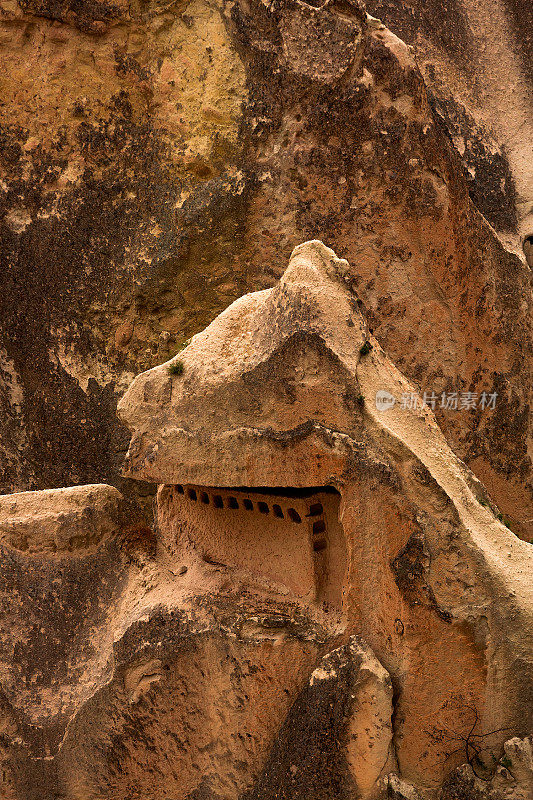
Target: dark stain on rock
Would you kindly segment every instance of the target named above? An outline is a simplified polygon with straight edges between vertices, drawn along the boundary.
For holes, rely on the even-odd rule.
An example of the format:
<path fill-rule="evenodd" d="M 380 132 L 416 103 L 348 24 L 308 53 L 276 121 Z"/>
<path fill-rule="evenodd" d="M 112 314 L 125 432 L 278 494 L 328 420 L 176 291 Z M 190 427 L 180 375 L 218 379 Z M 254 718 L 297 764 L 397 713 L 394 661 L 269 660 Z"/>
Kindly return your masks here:
<path fill-rule="evenodd" d="M 24 12 L 49 19 L 69 24 L 87 33 L 103 33 L 112 21 L 124 18 L 124 10 L 112 3 L 108 3 L 101 0 L 17 0 L 20 6 Z"/>
<path fill-rule="evenodd" d="M 517 225 L 516 198 L 516 188 L 506 155 L 496 144 L 488 132 L 482 129 L 467 112 L 463 105 L 451 98 L 438 97 L 430 93 L 432 108 L 444 131 L 456 146 L 456 142 L 461 141 L 461 158 L 470 196 L 476 207 L 497 230 L 514 231 Z"/>
<path fill-rule="evenodd" d="M 408 43 L 415 43 L 419 34 L 421 34 L 449 53 L 466 66 L 470 67 L 470 55 L 472 48 L 472 35 L 467 17 L 460 0 L 410 0 L 406 2 L 397 2 L 397 0 L 365 0 L 368 12 L 382 20 L 395 34 Z"/>
<path fill-rule="evenodd" d="M 356 795 L 357 788 L 351 775 L 343 748 L 347 739 L 347 724 L 352 708 L 352 687 L 359 665 L 348 653 L 348 646 L 328 654 L 331 676 L 314 682 L 306 687 L 293 705 L 276 739 L 261 775 L 253 787 L 241 796 L 241 800 L 309 800 L 315 798 L 322 800 L 348 800 Z"/>
<path fill-rule="evenodd" d="M 391 568 L 397 586 L 405 600 L 412 606 L 425 606 L 433 609 L 442 620 L 449 623 L 452 619 L 450 613 L 440 608 L 437 602 L 432 589 L 426 578 L 426 574 L 430 563 L 430 556 L 426 546 L 424 536 L 421 531 L 415 531 L 410 537 L 406 544 L 391 562 Z"/>

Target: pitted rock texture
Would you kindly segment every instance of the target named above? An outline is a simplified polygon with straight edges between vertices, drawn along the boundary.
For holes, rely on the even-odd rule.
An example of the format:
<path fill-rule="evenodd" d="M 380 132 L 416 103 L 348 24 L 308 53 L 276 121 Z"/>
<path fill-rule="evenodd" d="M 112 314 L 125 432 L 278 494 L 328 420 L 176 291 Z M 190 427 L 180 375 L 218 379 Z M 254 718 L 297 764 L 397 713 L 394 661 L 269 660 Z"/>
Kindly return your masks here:
<path fill-rule="evenodd" d="M 3 12 L 2 203 L 1 244 L 6 263 L 0 333 L 2 487 L 9 491 L 105 480 L 129 491 L 118 475 L 128 435 L 115 416 L 115 402 L 134 374 L 167 358 L 241 293 L 273 285 L 295 244 L 318 236 L 350 262 L 351 275 L 376 337 L 420 391 L 498 391 L 497 413 L 489 418 L 464 410 L 438 419 L 455 450 L 487 484 L 516 531 L 530 539 L 533 535 L 528 438 L 530 434 L 531 275 L 520 249 L 516 225 L 523 212 L 513 198 L 514 167 L 508 167 L 498 138 L 474 137 L 461 162 L 464 121 L 473 109 L 450 106 L 446 92 L 429 94 L 410 49 L 354 0 L 311 5 L 293 0 L 218 3 L 196 0 L 183 5 L 5 3 Z M 458 48 L 472 36 L 455 4 L 443 21 Z M 481 214 L 506 232 L 505 247 Z M 424 6 L 425 30 L 440 29 Z"/>
<path fill-rule="evenodd" d="M 101 479 L 118 481 L 121 455 L 127 444 L 127 434 L 118 424 L 115 414 L 116 397 L 138 370 L 169 354 L 239 291 L 218 254 L 212 269 L 203 269 L 189 250 L 204 229 L 212 229 L 214 249 L 228 248 L 238 230 L 237 218 L 243 203 L 242 146 L 238 136 L 246 90 L 244 68 L 227 30 L 223 8 L 201 0 L 182 9 L 105 3 L 62 4 L 4 2 L 2 18 L 0 141 L 2 216 L 1 244 L 6 266 L 1 325 L 2 481 L 3 489 L 40 488 Z"/>
<path fill-rule="evenodd" d="M 105 540 L 111 538 L 123 529 L 146 525 L 139 514 L 120 494 L 117 490 L 105 485 L 93 485 L 35 492 L 26 492 L 0 496 L 0 541 L 5 545 L 30 555 L 79 553 L 84 555 L 94 550 Z"/>
<path fill-rule="evenodd" d="M 531 482 L 531 348 L 533 233 L 530 4 L 523 0 L 324 0 L 182 0 L 177 2 L 0 0 L 0 242 L 3 282 L 0 310 L 0 491 L 13 492 L 0 498 L 0 800 L 391 800 L 531 800 L 533 713 L 533 488 Z M 495 408 L 447 410 L 404 406 L 403 395 L 496 392 Z M 375 404 L 378 391 L 396 399 L 390 407 Z M 153 516 L 148 524 L 131 495 Z"/>
<path fill-rule="evenodd" d="M 397 398 L 414 390 L 370 333 L 352 287 L 350 265 L 317 240 L 296 247 L 279 285 L 238 299 L 180 353 L 180 374 L 171 371 L 178 358 L 137 377 L 119 405 L 120 414 L 134 433 L 126 462 L 128 476 L 160 483 L 157 524 L 162 541 L 177 543 L 178 552 L 199 556 L 227 576 L 228 585 L 243 588 L 252 580 L 273 598 L 290 599 L 336 630 L 362 636 L 390 675 L 395 691 L 393 743 L 401 780 L 431 798 L 454 764 L 471 758 L 463 742 L 472 734 L 479 757 L 488 764 L 497 759 L 509 731 L 524 737 L 533 725 L 532 545 L 520 540 L 502 523 L 487 491 L 450 449 L 429 407 L 408 408 L 398 402 L 383 409 L 374 402 L 379 390 Z M 317 493 L 331 487 L 339 494 L 338 519 L 347 554 L 346 569 L 334 571 L 333 542 L 318 545 L 302 525 L 288 553 L 278 549 L 269 523 L 252 522 L 253 503 L 288 504 L 282 497 L 307 498 L 299 516 L 311 519 Z M 325 571 L 336 584 L 341 606 L 332 607 L 317 593 L 309 593 L 302 558 L 311 545 L 315 558 L 331 555 Z M 282 742 L 255 796 L 276 797 L 271 771 L 284 760 Z M 243 545 L 243 517 L 248 518 L 258 544 Z M 296 797 L 299 790 L 280 774 L 282 797 Z M 339 784 L 322 791 L 346 793 L 352 791 L 339 773 Z M 384 776 L 376 776 L 367 791 L 387 786 Z"/>
<path fill-rule="evenodd" d="M 172 559 L 136 510 L 112 487 L 90 486 L 2 497 L 1 641 L 0 748 L 0 796 L 8 800 L 112 800 L 129 797 L 157 800 L 200 796 L 236 798 L 258 777 L 281 724 L 334 635 L 289 598 L 274 600 L 248 581 L 248 595 L 236 592 L 220 569 L 184 547 Z"/>
<path fill-rule="evenodd" d="M 484 800 L 488 799 L 493 800 L 526 800 L 533 795 L 533 735 L 522 739 L 515 737 L 504 743 L 504 752 L 490 781 L 486 779 L 480 779 L 479 774 L 471 765 L 464 765 L 452 773 L 443 786 L 438 800 Z"/>
<path fill-rule="evenodd" d="M 392 744 L 392 685 L 389 676 L 365 645 L 354 638 L 346 645 L 328 654 L 313 671 L 309 683 L 292 707 L 272 749 L 271 754 L 256 785 L 244 795 L 243 800 L 302 800 L 313 797 L 329 800 L 347 800 L 354 797 L 368 798 L 376 795 L 376 786 L 382 773 L 394 763 Z"/>
<path fill-rule="evenodd" d="M 528 733 L 533 725 L 532 546 L 516 537 L 496 516 L 497 510 L 487 491 L 451 450 L 429 408 L 378 407 L 374 402 L 378 390 L 397 396 L 414 390 L 370 333 L 352 284 L 350 265 L 317 240 L 297 246 L 278 285 L 238 299 L 180 353 L 183 370 L 169 371 L 178 358 L 138 376 L 121 401 L 120 413 L 133 432 L 127 463 L 130 478 L 158 483 L 153 529 L 115 488 L 99 485 L 7 495 L 0 499 L 1 575 L 0 725 L 1 796 L 7 800 L 319 800 L 404 798 L 408 800 L 479 800 L 479 780 L 508 800 L 523 800 L 530 776 Z"/>
<path fill-rule="evenodd" d="M 471 195 L 476 205 L 497 230 L 511 233 L 518 228 L 524 238 L 533 231 L 533 170 L 532 166 L 533 100 L 532 66 L 533 52 L 533 9 L 528 0 L 473 0 L 437 2 L 433 0 L 368 0 L 367 8 L 412 47 L 432 96 L 436 113 L 450 136 L 464 164 Z"/>

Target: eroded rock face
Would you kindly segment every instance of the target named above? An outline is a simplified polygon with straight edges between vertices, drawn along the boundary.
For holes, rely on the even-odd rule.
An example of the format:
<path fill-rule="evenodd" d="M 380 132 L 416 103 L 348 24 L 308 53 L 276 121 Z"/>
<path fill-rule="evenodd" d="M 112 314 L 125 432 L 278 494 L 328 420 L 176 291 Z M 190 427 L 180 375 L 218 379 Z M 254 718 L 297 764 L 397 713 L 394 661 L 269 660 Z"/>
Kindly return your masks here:
<path fill-rule="evenodd" d="M 484 143 L 475 160 L 477 196 L 459 154 L 465 133 L 460 109 L 453 107 L 446 116 L 456 149 L 439 121 L 448 95 L 439 93 L 439 116 L 410 49 L 383 25 L 369 18 L 360 2 L 309 4 L 296 1 L 213 3 L 197 0 L 184 6 L 26 3 L 6 6 L 3 18 L 2 249 L 6 259 L 4 303 L 0 317 L 3 486 L 8 491 L 104 480 L 115 484 L 128 435 L 115 416 L 115 400 L 136 373 L 170 357 L 182 343 L 243 292 L 271 286 L 280 276 L 294 246 L 317 235 L 349 261 L 351 274 L 375 335 L 401 369 L 421 391 L 498 391 L 497 412 L 489 418 L 464 411 L 451 415 L 439 412 L 439 421 L 455 450 L 490 487 L 503 511 L 522 536 L 533 538 L 528 438 L 530 431 L 530 274 L 520 248 L 512 166 L 508 169 L 497 138 L 493 147 L 483 133 L 465 153 Z M 453 23 L 453 45 L 467 44 L 469 29 L 456 5 L 444 16 L 432 4 L 418 5 L 427 33 Z M 506 249 L 477 209 L 498 229 L 506 229 Z M 387 8 L 410 14 L 405 3 L 388 3 Z M 506 79 L 501 92 L 515 99 Z"/>
<path fill-rule="evenodd" d="M 238 797 L 258 777 L 279 727 L 332 637 L 332 631 L 315 621 L 289 597 L 275 603 L 243 574 L 248 594 L 229 591 L 226 571 L 189 550 L 170 558 L 137 512 L 110 486 L 92 486 L 5 496 L 1 506 L 2 555 L 2 638 L 0 717 L 1 731 L 1 796 L 7 800 L 46 800 L 188 797 Z"/>
<path fill-rule="evenodd" d="M 0 496 L 0 541 L 6 546 L 29 555 L 86 555 L 111 538 L 119 531 L 139 523 L 135 518 L 134 510 L 115 488 L 104 485 L 94 485 L 42 491 L 18 493 Z"/>
<path fill-rule="evenodd" d="M 531 288 L 529 228 L 531 215 L 530 92 L 523 60 L 529 39 L 504 15 L 520 1 L 455 4 L 367 2 L 392 29 L 369 15 L 359 0 L 192 2 L 179 5 L 22 1 L 1 6 L 0 243 L 5 260 L 0 327 L 0 485 L 8 491 L 105 480 L 125 488 L 158 483 L 154 531 L 119 491 L 102 483 L 0 497 L 1 592 L 0 795 L 7 800 L 248 800 L 394 797 L 398 800 L 526 800 L 530 795 L 533 653 L 531 435 Z M 424 392 L 497 392 L 495 409 L 446 411 L 403 407 L 399 397 Z M 173 376 L 162 362 L 215 317 L 170 364 L 184 364 Z M 132 430 L 125 483 L 118 474 L 130 434 Z M 115 399 L 142 369 L 121 403 L 119 423 Z M 377 407 L 378 391 L 396 403 Z"/>
<path fill-rule="evenodd" d="M 2 734 L 2 797 L 54 797 L 55 786 L 51 761 L 74 714 L 108 678 L 113 640 L 113 627 L 128 578 L 128 564 L 135 555 L 146 556 L 153 548 L 153 535 L 142 517 L 113 487 L 99 485 L 10 495 L 0 498 L 1 601 L 2 611 L 1 638 Z"/>
<path fill-rule="evenodd" d="M 528 780 L 527 735 L 533 722 L 532 550 L 497 519 L 485 489 L 448 446 L 429 408 L 375 404 L 379 391 L 395 399 L 413 390 L 370 333 L 352 285 L 350 265 L 317 240 L 296 247 L 281 281 L 274 288 L 242 297 L 192 340 L 179 358 L 138 376 L 122 400 L 119 413 L 134 432 L 126 464 L 130 477 L 158 483 L 154 533 L 116 489 L 102 485 L 8 495 L 0 501 L 0 533 L 2 538 L 1 789 L 8 800 L 71 800 L 160 800 L 243 800 L 407 797 L 448 798 L 477 787 L 479 768 L 509 800 L 520 800 Z M 462 765 L 474 752 L 480 761 L 472 775 Z M 511 771 L 506 757 L 523 769 Z"/>
<path fill-rule="evenodd" d="M 439 795 L 439 800 L 460 800 L 460 798 L 470 798 L 482 800 L 486 798 L 515 798 L 519 800 L 525 800 L 533 794 L 533 737 L 529 736 L 523 739 L 515 737 L 504 743 L 504 754 L 491 780 L 481 779 L 478 772 L 469 765 L 458 768 L 446 781 Z"/>
<path fill-rule="evenodd" d="M 253 787 L 243 795 L 245 800 L 261 800 L 275 797 L 301 799 L 311 797 L 337 799 L 355 797 L 368 798 L 376 795 L 377 784 L 381 776 L 394 762 L 392 743 L 392 685 L 388 674 L 365 645 L 353 637 L 348 644 L 329 653 L 314 670 L 306 687 L 292 707 L 277 737 L 262 774 Z"/>
<path fill-rule="evenodd" d="M 263 575 L 262 592 L 301 604 L 339 635 L 361 634 L 390 674 L 397 693 L 394 712 L 395 754 L 402 779 L 426 793 L 436 789 L 453 763 L 470 757 L 456 743 L 473 727 L 482 761 L 497 758 L 507 730 L 524 736 L 533 723 L 531 615 L 533 611 L 529 574 L 533 557 L 532 546 L 518 539 L 496 517 L 484 488 L 449 448 L 429 408 L 404 408 L 398 399 L 414 389 L 392 364 L 368 329 L 351 285 L 349 265 L 316 240 L 297 247 L 277 287 L 240 298 L 181 352 L 182 374 L 172 374 L 172 361 L 137 377 L 121 402 L 120 412 L 134 433 L 127 460 L 128 475 L 167 484 L 159 493 L 158 527 L 164 540 L 213 562 L 241 592 L 252 576 Z M 282 532 L 290 501 L 302 520 L 313 520 L 312 506 L 328 486 L 339 493 L 337 529 L 344 539 L 348 565 L 330 573 L 342 602 L 335 608 L 307 588 L 313 572 L 303 564 L 313 545 L 313 527 L 300 528 L 286 553 L 277 548 L 270 524 Z M 245 545 L 241 520 L 256 513 L 256 522 L 249 522 L 257 543 Z M 336 563 L 333 544 L 326 538 L 317 551 Z M 266 515 L 280 509 L 284 516 L 261 525 L 260 502 Z M 375 402 L 378 391 L 397 400 L 384 408 Z"/>
<path fill-rule="evenodd" d="M 445 3 L 423 0 L 400 2 L 396 0 L 368 0 L 367 9 L 383 20 L 395 33 L 412 46 L 434 100 L 435 108 L 465 165 L 471 194 L 477 206 L 496 229 L 502 231 L 514 230 L 517 226 L 525 237 L 533 231 L 532 108 L 531 66 L 533 55 L 533 40 L 531 34 L 533 10 L 528 0 L 466 0 L 460 3 L 450 0 Z"/>

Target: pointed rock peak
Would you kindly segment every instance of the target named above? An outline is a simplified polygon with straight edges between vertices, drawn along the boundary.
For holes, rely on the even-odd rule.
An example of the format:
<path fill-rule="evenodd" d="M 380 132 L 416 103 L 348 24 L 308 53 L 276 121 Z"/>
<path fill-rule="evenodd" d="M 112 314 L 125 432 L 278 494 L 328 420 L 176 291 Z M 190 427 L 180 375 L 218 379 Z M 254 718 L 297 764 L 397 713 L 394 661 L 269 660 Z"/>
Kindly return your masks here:
<path fill-rule="evenodd" d="M 130 476 L 163 482 L 217 478 L 215 483 L 232 485 L 236 480 L 250 484 L 268 478 L 250 475 L 252 462 L 264 461 L 266 442 L 285 441 L 296 435 L 294 431 L 322 429 L 354 430 L 362 413 L 355 371 L 367 338 L 366 324 L 350 280 L 350 265 L 321 242 L 313 240 L 297 246 L 279 283 L 270 289 L 245 295 L 223 312 L 202 332 L 193 337 L 189 345 L 169 362 L 138 376 L 120 402 L 119 412 L 134 434 L 128 455 L 127 470 Z M 229 443 L 239 441 L 238 454 Z M 277 483 L 271 473 L 267 484 Z M 260 472 L 269 471 L 265 463 Z"/>

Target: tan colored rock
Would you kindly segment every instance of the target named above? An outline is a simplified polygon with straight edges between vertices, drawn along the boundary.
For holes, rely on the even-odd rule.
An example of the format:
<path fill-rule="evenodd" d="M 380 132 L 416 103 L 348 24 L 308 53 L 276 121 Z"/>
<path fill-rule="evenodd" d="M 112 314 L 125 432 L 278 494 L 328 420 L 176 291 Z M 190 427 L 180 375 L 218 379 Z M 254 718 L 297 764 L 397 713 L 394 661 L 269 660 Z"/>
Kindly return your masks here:
<path fill-rule="evenodd" d="M 348 13 L 337 13 L 335 0 L 316 9 L 297 0 L 283 17 L 281 22 L 282 50 L 284 61 L 289 70 L 310 80 L 322 82 L 328 85 L 334 85 L 347 74 L 348 70 L 357 72 L 360 68 L 362 59 L 362 37 L 366 24 L 366 14 L 362 5 L 355 3 L 347 4 Z M 323 10 L 329 6 L 333 10 L 332 14 L 325 14 Z"/>
<path fill-rule="evenodd" d="M 66 797 L 114 800 L 131 795 L 153 800 L 165 795 L 180 800 L 195 795 L 238 799 L 260 773 L 284 718 L 305 685 L 318 655 L 317 632 L 302 620 L 297 624 L 263 615 L 252 628 L 250 612 L 227 603 L 218 609 L 214 603 L 210 609 L 187 609 L 179 595 L 173 602 L 170 595 L 180 587 L 168 583 L 162 605 L 145 606 L 143 615 L 127 621 L 128 627 L 114 645 L 114 674 L 104 687 L 82 706 L 70 724 L 55 761 L 59 784 Z"/>
<path fill-rule="evenodd" d="M 504 754 L 496 768 L 495 773 L 490 780 L 483 779 L 472 765 L 468 764 L 459 768 L 448 778 L 439 794 L 439 800 L 454 800 L 460 796 L 472 797 L 476 800 L 529 800 L 533 794 L 533 759 L 532 754 L 533 736 L 522 739 L 515 737 L 504 743 Z"/>
<path fill-rule="evenodd" d="M 473 196 L 496 228 L 508 232 L 512 225 L 512 214 L 516 215 L 522 236 L 533 231 L 533 130 L 531 72 L 533 52 L 530 30 L 533 20 L 533 11 L 528 0 L 468 0 L 446 6 L 421 0 L 413 0 L 409 5 L 397 1 L 368 0 L 366 7 L 412 46 L 428 86 L 434 95 L 436 109 L 450 133 L 468 171 L 468 178 Z M 510 192 L 515 194 L 512 210 L 508 206 L 504 196 Z"/>
<path fill-rule="evenodd" d="M 93 551 L 101 544 L 129 526 L 134 527 L 135 520 L 131 506 L 115 488 L 102 484 L 32 492 L 26 492 L 0 496 L 0 540 L 3 544 L 29 554 L 63 554 Z M 140 515 L 137 524 L 141 521 Z"/>
<path fill-rule="evenodd" d="M 297 496 L 329 486 L 340 493 L 338 519 L 346 542 L 347 570 L 328 575 L 343 600 L 337 610 L 299 594 L 285 573 L 288 556 L 271 550 L 272 560 L 266 566 L 259 521 L 256 546 L 227 568 L 228 549 L 219 567 L 231 586 L 247 579 L 277 572 L 283 586 L 264 586 L 275 596 L 306 602 L 318 617 L 364 637 L 398 686 L 394 738 L 401 777 L 427 792 L 436 788 L 453 762 L 466 758 L 453 744 L 440 730 L 466 731 L 474 725 L 487 749 L 497 753 L 505 735 L 491 733 L 506 727 L 523 735 L 533 723 L 533 707 L 527 699 L 533 673 L 531 570 L 533 566 L 533 547 L 517 538 L 494 515 L 481 484 L 450 449 L 428 407 L 403 407 L 401 397 L 415 392 L 367 330 L 356 296 L 346 281 L 350 266 L 318 241 L 297 247 L 279 284 L 273 289 L 246 296 L 233 304 L 179 354 L 184 373 L 172 376 L 167 363 L 138 377 L 121 402 L 120 412 L 134 433 L 127 460 L 129 476 L 171 485 L 160 491 L 160 534 L 190 553 L 201 553 L 209 534 L 210 511 L 206 507 L 201 523 L 202 490 L 209 499 L 233 486 L 252 500 L 268 486 L 272 502 L 280 503 L 287 490 Z M 196 485 L 198 516 L 192 517 L 167 504 L 170 493 L 188 484 Z M 302 529 L 300 547 L 291 547 L 296 577 L 299 549 L 307 547 L 309 533 Z M 375 401 L 380 391 L 396 400 L 384 408 Z M 229 520 L 219 531 L 232 542 L 232 526 Z M 265 525 L 266 542 L 274 539 Z"/>
<path fill-rule="evenodd" d="M 508 142 L 514 152 L 529 144 L 525 80 L 515 49 L 528 38 L 501 25 L 502 0 L 492 2 L 497 13 L 483 19 L 483 3 L 469 2 L 466 25 L 463 5 L 369 0 L 367 9 L 390 27 L 367 20 L 361 3 L 240 0 L 226 5 L 195 0 L 182 9 L 165 4 L 65 3 L 48 0 L 5 1 L 0 27 L 1 124 L 0 207 L 7 285 L 0 311 L 0 337 L 9 368 L 0 374 L 0 485 L 4 492 L 102 481 L 125 488 L 118 475 L 127 435 L 115 416 L 115 402 L 134 376 L 164 359 L 244 292 L 273 286 L 295 245 L 317 235 L 350 261 L 354 286 L 369 312 L 369 326 L 400 369 L 423 391 L 497 391 L 501 401 L 491 419 L 438 410 L 439 422 L 455 451 L 490 488 L 502 511 L 522 538 L 533 539 L 533 503 L 529 455 L 531 391 L 531 276 L 523 255 L 513 175 L 500 139 L 481 124 L 490 116 L 504 129 L 505 109 L 511 107 Z M 473 31 L 489 30 L 487 53 L 457 61 L 457 52 L 470 55 Z M 489 88 L 495 80 L 506 103 L 496 121 Z M 135 332 L 125 348 L 117 327 L 135 319 Z M 447 51 L 437 62 L 425 47 L 427 38 Z M 441 77 L 459 100 L 437 92 Z M 173 332 L 167 351 L 161 352 L 160 333 Z M 527 18 L 528 0 L 511 2 Z M 466 120 L 460 115 L 463 88 L 467 91 Z M 13 380 L 22 392 L 16 403 L 9 388 Z M 471 114 L 470 97 L 485 82 Z M 419 47 L 417 62 L 405 41 Z M 494 230 L 505 231 L 504 245 Z"/>
<path fill-rule="evenodd" d="M 526 735 L 533 717 L 529 693 L 533 673 L 531 549 L 493 516 L 484 488 L 449 448 L 429 409 L 402 407 L 401 394 L 414 391 L 369 332 L 350 282 L 350 265 L 316 240 L 297 247 L 278 286 L 236 301 L 172 361 L 137 377 L 122 401 L 121 412 L 134 432 L 128 458 L 129 475 L 158 482 L 155 538 L 115 489 L 99 485 L 2 497 L 0 668 L 2 791 L 9 800 L 38 800 L 43 785 L 67 800 L 223 798 L 227 800 L 268 800 L 277 794 L 285 798 L 379 798 L 384 791 L 432 800 L 455 779 L 453 769 L 471 756 L 463 741 L 470 735 L 484 759 L 498 758 L 511 730 L 518 738 L 505 745 L 524 774 L 509 784 L 504 760 L 492 781 L 507 781 L 508 800 L 528 778 Z M 375 404 L 385 391 L 397 402 Z M 184 368 L 171 375 L 168 367 L 180 360 Z"/>
<path fill-rule="evenodd" d="M 118 326 L 115 332 L 115 345 L 120 348 L 127 346 L 131 339 L 134 331 L 134 326 L 131 322 L 127 321 Z"/>
<path fill-rule="evenodd" d="M 395 798 L 434 800 L 443 781 L 442 800 L 529 800 L 532 662 L 531 546 L 513 536 L 504 520 L 525 540 L 533 539 L 531 471 L 531 157 L 527 0 L 368 1 L 391 28 L 368 16 L 357 0 L 193 2 L 183 5 L 5 0 L 1 17 L 0 204 L 5 283 L 0 319 L 0 485 L 6 490 L 87 482 L 89 486 L 0 497 L 0 797 L 5 800 L 148 800 L 338 800 L 384 792 Z M 184 373 L 170 376 L 165 365 L 139 376 L 123 401 L 123 415 L 135 432 L 129 453 L 129 476 L 158 482 L 155 534 L 116 490 L 92 482 L 116 482 L 128 434 L 115 417 L 115 400 L 135 374 L 166 358 L 244 292 L 257 289 L 230 306 L 179 355 Z M 498 392 L 496 409 L 445 413 L 402 407 L 401 396 L 424 391 Z M 333 246 L 345 261 L 316 241 L 297 248 L 279 284 L 291 251 L 300 241 L 317 236 Z M 482 779 L 460 762 L 473 761 L 472 741 L 485 765 Z"/>
<path fill-rule="evenodd" d="M 248 574 L 251 580 L 260 580 L 306 603 L 322 602 L 333 610 L 342 607 L 341 591 L 347 566 L 345 537 L 339 522 L 339 496 L 337 492 L 308 490 L 297 497 L 289 493 L 233 490 L 187 485 L 165 486 L 159 488 L 157 503 L 157 521 L 162 543 L 178 561 L 194 551 L 204 562 L 224 567 L 240 575 Z M 262 533 L 261 537 L 256 536 L 259 527 Z"/>
<path fill-rule="evenodd" d="M 236 578 L 248 589 L 237 597 L 221 567 L 183 549 L 170 560 L 162 542 L 154 549 L 152 534 L 135 508 L 112 487 L 101 485 L 2 496 L 0 503 L 0 605 L 2 609 L 0 660 L 0 797 L 12 800 L 61 797 L 71 800 L 115 800 L 132 794 L 151 800 L 167 795 L 176 798 L 209 791 L 215 796 L 238 798 L 259 774 L 290 705 L 302 691 L 328 639 L 328 632 L 289 600 L 273 603 L 267 580 L 255 587 L 244 571 Z"/>
<path fill-rule="evenodd" d="M 247 800 L 265 800 L 270 797 L 315 797 L 327 800 L 342 797 L 377 798 L 381 775 L 395 763 L 392 745 L 392 684 L 389 676 L 365 643 L 353 636 L 346 644 L 332 651 L 322 658 L 310 676 L 309 682 L 293 705 L 274 743 L 268 759 L 259 778 L 243 796 Z"/>
<path fill-rule="evenodd" d="M 354 705 L 348 727 L 347 759 L 360 796 L 365 800 L 376 795 L 376 788 L 380 778 L 394 762 L 394 754 L 392 738 L 393 689 L 390 677 L 372 653 L 367 650 L 362 655 L 360 646 L 358 654 L 362 659 L 357 680 L 353 688 Z"/>

